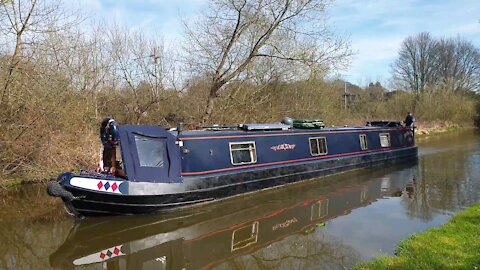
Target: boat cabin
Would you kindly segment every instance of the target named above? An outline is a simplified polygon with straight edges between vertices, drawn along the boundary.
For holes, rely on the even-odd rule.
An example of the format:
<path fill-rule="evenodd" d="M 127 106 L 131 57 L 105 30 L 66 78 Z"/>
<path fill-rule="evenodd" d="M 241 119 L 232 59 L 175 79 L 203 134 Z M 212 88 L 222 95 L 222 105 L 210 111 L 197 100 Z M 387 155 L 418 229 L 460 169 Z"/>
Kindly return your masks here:
<path fill-rule="evenodd" d="M 309 121 L 294 121 L 297 125 L 273 124 L 245 124 L 232 127 L 211 126 L 202 130 L 186 131 L 168 130 L 158 126 L 134 125 L 118 125 L 118 144 L 113 148 L 117 149 L 117 163 L 121 163 L 117 171 L 117 176 L 136 182 L 172 183 L 181 182 L 183 177 L 202 177 L 238 173 L 291 166 L 319 160 L 357 155 L 367 155 L 372 153 L 402 148 L 414 145 L 412 128 L 402 127 L 399 122 L 389 121 L 370 121 L 363 127 L 324 128 L 323 122 L 319 120 Z M 105 151 L 110 151 L 108 147 Z"/>

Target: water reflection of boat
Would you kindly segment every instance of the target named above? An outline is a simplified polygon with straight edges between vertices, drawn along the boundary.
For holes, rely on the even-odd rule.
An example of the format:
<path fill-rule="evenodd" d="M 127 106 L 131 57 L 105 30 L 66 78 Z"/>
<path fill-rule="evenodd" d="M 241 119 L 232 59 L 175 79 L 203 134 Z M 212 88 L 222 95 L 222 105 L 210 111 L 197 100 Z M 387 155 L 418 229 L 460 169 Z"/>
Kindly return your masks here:
<path fill-rule="evenodd" d="M 346 181 L 337 181 L 339 176 L 321 180 L 321 186 L 315 181 L 280 190 L 229 200 L 222 203 L 165 215 L 133 216 L 85 220 L 76 224 L 65 242 L 50 258 L 52 267 L 68 268 L 102 262 L 107 269 L 200 269 L 240 255 L 250 253 L 293 234 L 302 233 L 311 233 L 328 220 L 348 213 L 353 209 L 368 205 L 386 195 L 394 194 L 396 190 L 404 189 L 411 178 L 396 184 L 394 188 L 385 189 L 385 179 L 379 178 L 381 172 L 373 172 L 367 175 L 370 180 L 354 177 Z"/>

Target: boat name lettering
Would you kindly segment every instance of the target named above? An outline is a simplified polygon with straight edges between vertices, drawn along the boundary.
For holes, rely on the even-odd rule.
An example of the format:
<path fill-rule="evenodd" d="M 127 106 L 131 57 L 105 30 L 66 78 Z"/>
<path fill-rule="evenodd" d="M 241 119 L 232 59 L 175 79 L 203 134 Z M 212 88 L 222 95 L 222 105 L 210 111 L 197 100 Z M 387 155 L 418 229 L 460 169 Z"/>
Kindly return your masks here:
<path fill-rule="evenodd" d="M 285 221 L 285 222 L 277 224 L 272 227 L 273 232 L 274 231 L 280 228 L 286 228 L 290 226 L 292 224 L 297 222 L 299 221 L 295 218 L 288 220 Z"/>
<path fill-rule="evenodd" d="M 294 144 L 282 144 L 278 145 L 270 147 L 270 149 L 274 151 L 285 150 L 291 150 L 295 149 L 296 145 Z"/>

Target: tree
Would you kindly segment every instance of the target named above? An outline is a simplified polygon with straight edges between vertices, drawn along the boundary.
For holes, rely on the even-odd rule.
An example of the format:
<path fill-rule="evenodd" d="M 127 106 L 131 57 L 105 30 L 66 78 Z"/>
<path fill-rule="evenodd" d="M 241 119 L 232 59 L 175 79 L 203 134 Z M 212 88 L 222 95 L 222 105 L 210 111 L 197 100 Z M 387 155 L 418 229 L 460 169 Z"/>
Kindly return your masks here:
<path fill-rule="evenodd" d="M 435 50 L 437 60 L 435 65 L 437 78 L 438 83 L 450 90 L 455 91 L 472 91 L 479 90 L 480 84 L 480 50 L 467 40 L 457 37 L 458 38 L 441 39 L 439 40 Z"/>
<path fill-rule="evenodd" d="M 9 89 L 13 81 L 13 76 L 22 56 L 22 50 L 25 45 L 35 43 L 37 35 L 46 34 L 67 28 L 78 22 L 78 15 L 74 16 L 70 13 L 62 9 L 60 1 L 54 0 L 0 0 L 0 32 L 9 43 L 9 39 L 13 39 L 13 49 L 8 66 L 6 69 L 5 81 L 0 90 L 0 108 L 9 94 Z"/>
<path fill-rule="evenodd" d="M 441 87 L 448 90 L 455 91 L 478 91 L 480 87 L 480 50 L 470 42 L 459 37 L 453 38 L 441 39 L 437 40 L 431 37 L 429 33 L 420 33 L 420 34 L 406 38 L 400 49 L 398 58 L 393 65 L 394 78 L 399 82 L 401 86 L 417 93 L 424 91 L 427 86 L 432 87 Z"/>
<path fill-rule="evenodd" d="M 402 86 L 407 88 L 416 93 L 423 91 L 427 85 L 431 84 L 435 79 L 435 71 L 434 67 L 435 59 L 435 48 L 437 44 L 436 42 L 429 33 L 424 32 L 414 36 L 407 37 L 403 42 L 400 49 L 398 58 L 393 65 L 394 78 L 399 81 Z"/>
<path fill-rule="evenodd" d="M 208 9 L 201 18 L 192 25 L 186 25 L 188 61 L 190 68 L 201 75 L 206 75 L 211 78 L 207 103 L 202 123 L 208 122 L 214 107 L 214 100 L 225 85 L 235 79 L 247 80 L 250 74 L 246 71 L 256 65 L 262 59 L 268 59 L 281 63 L 287 63 L 293 68 L 297 67 L 303 69 L 296 78 L 307 77 L 320 70 L 325 71 L 337 65 L 345 64 L 351 54 L 348 43 L 342 39 L 334 36 L 327 28 L 325 24 L 325 18 L 326 0 L 212 0 Z"/>
<path fill-rule="evenodd" d="M 166 88 L 165 85 L 170 68 L 165 57 L 163 41 L 151 40 L 147 39 L 141 32 L 124 30 L 114 25 L 108 32 L 108 38 L 111 45 L 111 57 L 113 60 L 113 73 L 122 79 L 119 85 L 131 93 L 133 102 L 129 104 L 125 104 L 125 108 L 135 116 L 134 123 L 139 124 L 143 116 L 154 106 L 158 106 L 162 100 L 160 93 Z"/>

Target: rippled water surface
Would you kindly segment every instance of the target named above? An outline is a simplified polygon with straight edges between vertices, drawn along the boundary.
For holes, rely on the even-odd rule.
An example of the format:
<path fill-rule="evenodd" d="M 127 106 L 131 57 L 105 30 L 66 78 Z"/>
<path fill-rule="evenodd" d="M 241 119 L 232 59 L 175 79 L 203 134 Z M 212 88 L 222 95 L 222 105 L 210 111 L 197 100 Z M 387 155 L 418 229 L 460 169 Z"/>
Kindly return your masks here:
<path fill-rule="evenodd" d="M 47 197 L 42 185 L 31 185 L 0 193 L 0 269 L 343 269 L 380 255 L 393 254 L 398 242 L 412 234 L 446 223 L 455 213 L 480 199 L 480 138 L 475 132 L 462 132 L 419 141 L 419 161 L 388 167 L 376 167 L 313 180 L 303 183 L 232 199 L 170 214 L 126 217 L 88 219 L 77 223 L 65 214 L 61 201 Z"/>

